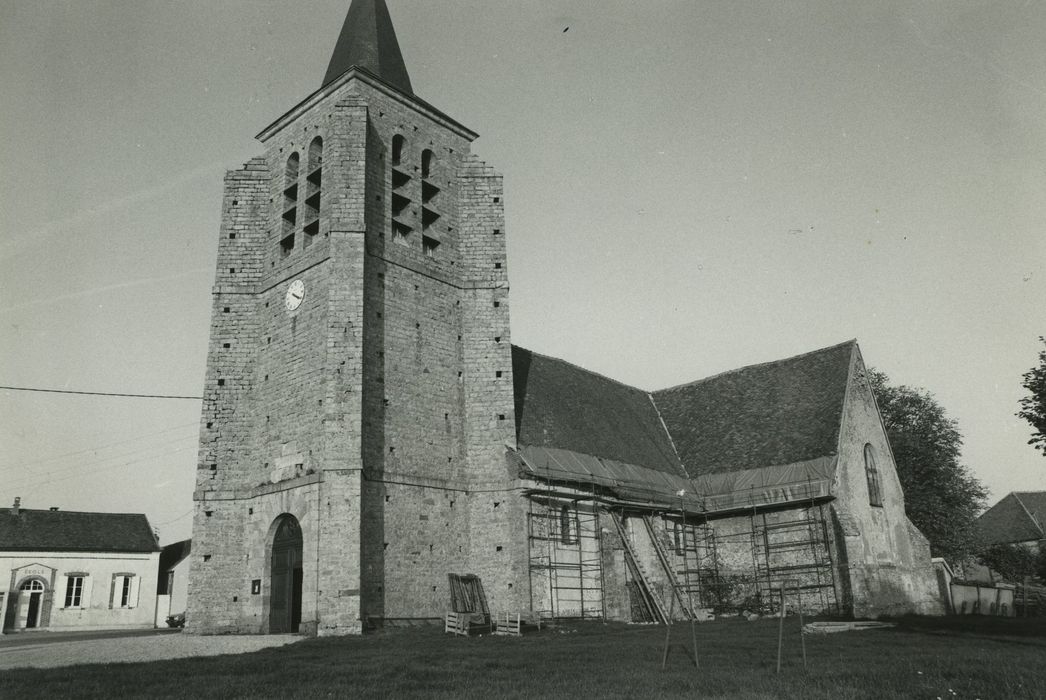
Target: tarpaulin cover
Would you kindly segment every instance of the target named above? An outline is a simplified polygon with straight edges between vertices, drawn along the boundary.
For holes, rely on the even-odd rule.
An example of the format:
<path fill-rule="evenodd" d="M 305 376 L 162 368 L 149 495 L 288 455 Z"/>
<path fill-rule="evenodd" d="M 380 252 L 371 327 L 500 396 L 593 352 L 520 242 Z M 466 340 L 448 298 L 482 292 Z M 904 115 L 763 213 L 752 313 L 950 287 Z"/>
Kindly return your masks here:
<path fill-rule="evenodd" d="M 522 445 L 517 452 L 521 459 L 524 476 L 558 482 L 597 485 L 607 488 L 623 499 L 658 503 L 678 507 L 680 500 L 679 492 L 684 491 L 683 502 L 687 509 L 696 512 L 714 512 L 816 499 L 830 496 L 830 486 L 835 474 L 836 456 L 829 456 L 792 464 L 707 475 L 692 480 L 639 466 L 556 448 Z"/>
<path fill-rule="evenodd" d="M 789 464 L 737 471 L 704 475 L 692 480 L 696 492 L 703 497 L 708 511 L 731 510 L 748 507 L 800 501 L 828 497 L 835 474 L 837 457 L 833 455 Z"/>

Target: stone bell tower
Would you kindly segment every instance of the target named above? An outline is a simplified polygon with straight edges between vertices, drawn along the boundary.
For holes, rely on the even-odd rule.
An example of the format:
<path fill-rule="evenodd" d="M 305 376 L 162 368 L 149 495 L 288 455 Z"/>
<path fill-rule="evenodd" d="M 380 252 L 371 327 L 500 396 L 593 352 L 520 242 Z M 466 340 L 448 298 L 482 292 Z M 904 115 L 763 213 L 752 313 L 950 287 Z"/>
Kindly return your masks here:
<path fill-rule="evenodd" d="M 201 426 L 187 628 L 195 632 L 347 634 L 390 619 L 436 618 L 449 608 L 448 573 L 480 574 L 492 608 L 525 609 L 528 605 L 525 521 L 520 500 L 505 497 L 516 483 L 503 455 L 514 434 L 507 272 L 501 177 L 469 153 L 475 133 L 414 94 L 384 0 L 353 0 L 321 87 L 258 134 L 265 153 L 226 175 Z"/>

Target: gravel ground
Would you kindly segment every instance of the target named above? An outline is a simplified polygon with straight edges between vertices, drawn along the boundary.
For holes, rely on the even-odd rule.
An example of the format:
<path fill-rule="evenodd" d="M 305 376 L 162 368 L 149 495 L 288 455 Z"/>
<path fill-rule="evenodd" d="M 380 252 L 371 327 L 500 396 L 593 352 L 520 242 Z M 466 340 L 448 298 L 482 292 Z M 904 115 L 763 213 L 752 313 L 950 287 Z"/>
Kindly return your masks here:
<path fill-rule="evenodd" d="M 24 667 L 56 667 L 69 665 L 149 661 L 188 657 L 246 653 L 269 647 L 281 646 L 301 640 L 300 636 L 282 635 L 238 635 L 204 636 L 180 634 L 158 636 L 100 639 L 47 643 L 0 649 L 0 670 Z"/>

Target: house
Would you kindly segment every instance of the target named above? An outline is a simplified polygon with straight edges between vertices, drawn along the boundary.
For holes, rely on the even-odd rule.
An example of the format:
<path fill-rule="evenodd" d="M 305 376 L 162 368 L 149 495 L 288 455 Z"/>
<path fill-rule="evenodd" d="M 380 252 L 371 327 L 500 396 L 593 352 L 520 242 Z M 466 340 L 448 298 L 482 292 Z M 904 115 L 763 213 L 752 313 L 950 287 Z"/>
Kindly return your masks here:
<path fill-rule="evenodd" d="M 1046 491 L 1036 492 L 1011 492 L 977 518 L 977 531 L 984 545 L 1018 544 L 1039 550 L 1046 538 Z"/>
<path fill-rule="evenodd" d="M 140 514 L 126 514 L 24 509 L 17 498 L 12 508 L 0 510 L 0 628 L 5 633 L 30 630 L 78 630 L 128 628 L 152 628 L 154 620 L 156 577 L 159 549 L 147 518 Z"/>
<path fill-rule="evenodd" d="M 188 581 L 191 560 L 189 556 L 191 549 L 191 540 L 187 539 L 163 546 L 159 559 L 159 572 L 157 583 L 156 626 L 161 627 L 165 625 L 167 617 L 173 615 L 184 614 L 186 609 Z"/>
<path fill-rule="evenodd" d="M 481 594 L 490 612 L 518 612 L 537 617 L 660 621 L 698 615 L 698 609 L 771 611 L 779 606 L 862 617 L 941 610 L 926 540 L 908 520 L 894 462 L 856 340 L 651 393 L 511 344 L 503 178 L 470 151 L 477 134 L 414 93 L 384 0 L 353 0 L 322 83 L 258 135 L 264 153 L 226 174 L 196 477 L 187 632 L 354 634 L 369 626 L 439 618 Z"/>

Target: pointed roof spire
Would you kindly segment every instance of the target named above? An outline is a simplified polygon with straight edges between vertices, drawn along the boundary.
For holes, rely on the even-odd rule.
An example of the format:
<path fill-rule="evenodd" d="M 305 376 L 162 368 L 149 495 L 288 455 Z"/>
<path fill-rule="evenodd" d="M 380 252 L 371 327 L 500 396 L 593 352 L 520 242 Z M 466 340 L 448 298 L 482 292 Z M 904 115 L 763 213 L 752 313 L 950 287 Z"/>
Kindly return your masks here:
<path fill-rule="evenodd" d="M 411 84 L 396 37 L 387 6 L 384 0 L 352 0 L 343 26 L 321 87 L 330 83 L 354 66 L 362 68 L 409 95 L 413 95 Z"/>

